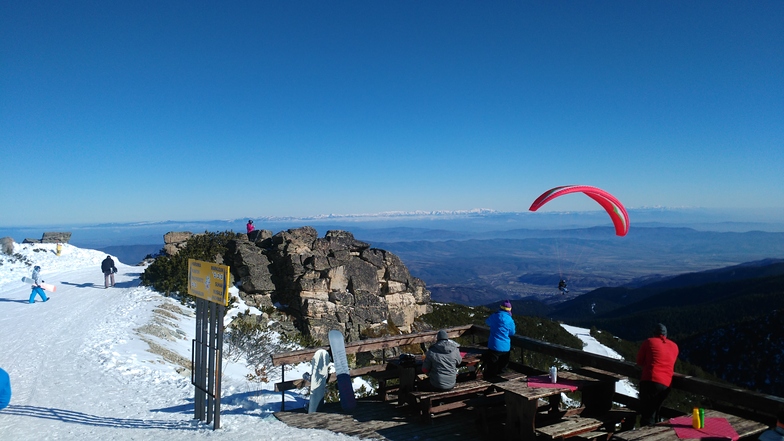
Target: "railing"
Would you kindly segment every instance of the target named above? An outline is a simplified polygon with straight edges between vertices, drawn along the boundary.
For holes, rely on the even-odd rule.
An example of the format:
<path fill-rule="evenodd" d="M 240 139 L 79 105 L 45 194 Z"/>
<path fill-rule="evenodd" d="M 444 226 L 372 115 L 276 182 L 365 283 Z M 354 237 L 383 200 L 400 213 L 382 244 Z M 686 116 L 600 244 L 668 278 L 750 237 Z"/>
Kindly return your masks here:
<path fill-rule="evenodd" d="M 730 386 L 699 378 L 676 373 L 673 379 L 672 388 L 700 395 L 724 405 L 725 413 L 736 413 L 765 422 L 775 421 L 775 414 L 778 408 L 784 408 L 784 398 L 752 391 L 738 387 Z M 518 335 L 511 337 L 511 346 L 548 355 L 586 367 L 591 367 L 633 378 L 639 378 L 641 369 L 633 363 L 587 352 Z M 419 333 L 369 339 L 346 344 L 346 354 L 352 354 L 436 341 L 437 330 Z M 310 361 L 317 348 L 296 351 L 272 355 L 273 365 L 278 366 L 306 361 Z M 446 329 L 450 338 L 472 335 L 476 338 L 485 339 L 489 336 L 489 328 L 476 325 L 465 325 Z M 614 398 L 616 402 L 636 407 L 637 398 L 616 393 Z M 351 374 L 363 375 L 364 371 L 372 371 L 373 367 L 354 369 Z"/>
<path fill-rule="evenodd" d="M 784 407 L 784 398 L 760 393 L 699 378 L 675 373 L 671 387 L 677 389 L 696 394 L 724 404 L 727 409 L 735 409 L 740 413 L 748 415 L 750 411 L 764 416 L 766 421 L 774 419 L 777 409 Z M 522 336 L 516 335 L 511 338 L 512 345 L 519 348 L 549 355 L 584 366 L 588 366 L 623 375 L 632 378 L 639 378 L 641 372 L 640 368 L 633 363 L 587 352 Z M 471 332 L 482 337 L 489 337 L 489 328 L 475 325 Z M 625 404 L 637 402 L 636 398 L 617 394 L 617 402 Z"/>

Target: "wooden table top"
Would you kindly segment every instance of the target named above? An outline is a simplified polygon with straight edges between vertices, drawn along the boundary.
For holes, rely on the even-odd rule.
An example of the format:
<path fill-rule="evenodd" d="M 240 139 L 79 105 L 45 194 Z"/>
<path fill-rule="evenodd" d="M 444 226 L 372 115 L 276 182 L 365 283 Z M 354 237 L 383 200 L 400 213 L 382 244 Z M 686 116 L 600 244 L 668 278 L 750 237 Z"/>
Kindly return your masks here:
<path fill-rule="evenodd" d="M 570 386 L 577 385 L 578 390 L 585 384 L 599 381 L 599 380 L 568 371 L 558 371 L 558 380 L 569 380 L 569 385 L 564 385 L 560 387 L 528 387 L 528 377 L 521 377 L 506 381 L 495 383 L 494 387 L 500 390 L 510 392 L 530 400 L 535 400 L 540 398 L 544 398 L 566 392 L 570 392 L 572 390 Z"/>
<path fill-rule="evenodd" d="M 655 425 L 643 427 L 632 431 L 621 432 L 614 435 L 613 439 L 628 441 L 644 440 L 655 441 L 681 441 L 669 421 L 665 421 Z M 769 428 L 765 424 L 750 420 L 737 416 L 710 409 L 705 409 L 705 416 L 712 418 L 725 418 L 741 438 L 748 437 L 762 432 Z"/>

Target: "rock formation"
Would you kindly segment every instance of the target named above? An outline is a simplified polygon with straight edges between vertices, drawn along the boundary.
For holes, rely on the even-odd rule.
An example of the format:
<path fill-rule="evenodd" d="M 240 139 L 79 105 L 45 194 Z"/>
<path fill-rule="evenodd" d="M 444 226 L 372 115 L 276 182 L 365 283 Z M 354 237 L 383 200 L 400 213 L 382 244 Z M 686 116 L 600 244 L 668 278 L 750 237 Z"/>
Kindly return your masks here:
<path fill-rule="evenodd" d="M 27 238 L 23 240 L 23 243 L 69 243 L 72 233 L 68 232 L 44 232 L 41 240 L 35 239 Z"/>
<path fill-rule="evenodd" d="M 177 254 L 179 250 L 183 248 L 187 242 L 194 234 L 186 231 L 187 232 L 169 232 L 164 235 L 164 246 L 163 250 L 166 255 L 173 256 Z"/>
<path fill-rule="evenodd" d="M 269 230 L 260 230 L 248 240 L 244 234 L 239 240 L 230 241 L 224 262 L 230 266 L 245 301 L 262 308 L 278 303 L 295 318 L 297 326 L 303 334 L 326 342 L 329 329 L 339 329 L 352 341 L 359 340 L 363 332 L 388 321 L 404 332 L 410 332 L 415 318 L 430 311 L 430 293 L 421 280 L 411 276 L 407 268 L 397 256 L 387 251 L 371 248 L 369 244 L 356 240 L 349 231 L 329 231 L 320 239 L 313 227 L 303 227 L 280 232 L 274 235 Z"/>

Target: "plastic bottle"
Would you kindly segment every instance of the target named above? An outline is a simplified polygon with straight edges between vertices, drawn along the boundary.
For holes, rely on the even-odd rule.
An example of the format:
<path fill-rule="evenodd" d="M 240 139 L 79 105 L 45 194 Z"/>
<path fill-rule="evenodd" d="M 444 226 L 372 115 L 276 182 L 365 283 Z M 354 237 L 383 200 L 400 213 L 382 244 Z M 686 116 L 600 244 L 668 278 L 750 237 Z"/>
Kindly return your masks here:
<path fill-rule="evenodd" d="M 693 408 L 692 419 L 692 424 L 693 428 L 698 429 L 700 428 L 700 420 L 699 409 L 696 407 Z"/>
<path fill-rule="evenodd" d="M 699 408 L 699 413 L 700 427 L 701 429 L 705 427 L 705 421 L 704 408 Z"/>

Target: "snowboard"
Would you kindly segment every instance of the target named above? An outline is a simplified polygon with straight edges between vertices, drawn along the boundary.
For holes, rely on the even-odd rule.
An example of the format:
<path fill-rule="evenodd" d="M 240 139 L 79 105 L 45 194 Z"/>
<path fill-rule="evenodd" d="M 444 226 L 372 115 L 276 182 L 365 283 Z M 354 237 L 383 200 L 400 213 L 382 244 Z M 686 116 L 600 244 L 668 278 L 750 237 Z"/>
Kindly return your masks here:
<path fill-rule="evenodd" d="M 51 284 L 45 283 L 41 282 L 43 283 L 38 284 L 45 290 L 51 292 L 56 292 L 56 286 Z M 35 284 L 35 283 L 34 279 L 26 277 L 22 277 L 22 282 L 28 283 Z"/>
<path fill-rule="evenodd" d="M 331 350 L 335 367 L 341 406 L 345 410 L 351 410 L 355 408 L 356 402 L 351 378 L 345 350 L 344 338 L 341 332 L 337 330 L 330 330 L 328 336 Z"/>
<path fill-rule="evenodd" d="M 308 413 L 312 413 L 317 412 L 318 408 L 322 401 L 325 395 L 328 377 L 328 366 L 331 360 L 327 351 L 323 349 L 318 349 L 314 355 L 312 361 L 312 370 L 310 380 L 310 397 L 308 409 Z"/>

